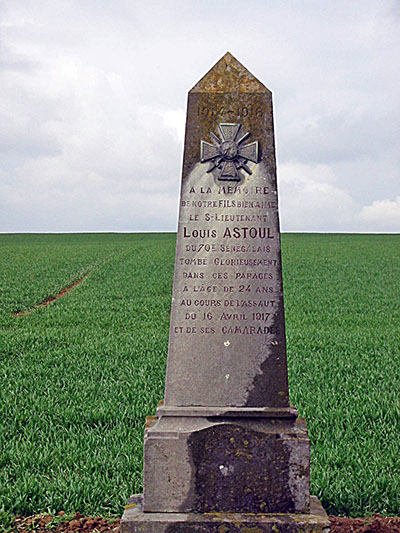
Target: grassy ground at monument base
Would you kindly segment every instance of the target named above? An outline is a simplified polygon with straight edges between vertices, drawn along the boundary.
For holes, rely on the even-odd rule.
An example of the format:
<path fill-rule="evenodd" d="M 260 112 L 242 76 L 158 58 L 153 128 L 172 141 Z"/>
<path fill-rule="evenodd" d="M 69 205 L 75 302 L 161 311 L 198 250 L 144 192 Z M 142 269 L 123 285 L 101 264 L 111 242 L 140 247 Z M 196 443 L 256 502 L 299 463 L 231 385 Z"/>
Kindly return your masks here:
<path fill-rule="evenodd" d="M 153 413 L 163 393 L 175 244 L 174 234 L 85 234 L 77 235 L 0 235 L 0 520 L 5 525 L 11 515 L 79 511 L 83 514 L 120 515 L 130 494 L 141 491 L 143 425 L 145 416 Z M 282 236 L 289 371 L 291 401 L 307 419 L 312 445 L 312 493 L 318 495 L 329 514 L 365 515 L 373 513 L 400 514 L 400 235 L 344 235 L 286 234 Z M 85 280 L 60 299 L 16 318 L 13 313 L 29 310 L 87 274 Z"/>

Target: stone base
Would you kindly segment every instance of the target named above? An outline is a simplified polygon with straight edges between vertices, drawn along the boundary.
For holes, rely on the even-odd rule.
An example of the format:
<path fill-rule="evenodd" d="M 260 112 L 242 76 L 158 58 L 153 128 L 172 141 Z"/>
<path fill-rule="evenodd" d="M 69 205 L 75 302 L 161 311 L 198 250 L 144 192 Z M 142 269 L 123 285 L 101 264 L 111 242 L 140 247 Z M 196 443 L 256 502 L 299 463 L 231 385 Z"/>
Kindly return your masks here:
<path fill-rule="evenodd" d="M 262 533 L 266 532 L 273 533 L 283 532 L 288 533 L 294 532 L 303 533 L 327 533 L 329 529 L 329 520 L 317 497 L 311 497 L 310 513 L 304 514 L 291 513 L 261 514 L 219 513 L 161 513 L 143 512 L 142 501 L 142 495 L 136 495 L 131 497 L 121 520 L 121 533 Z"/>
<path fill-rule="evenodd" d="M 310 504 L 309 479 L 309 441 L 305 422 L 302 418 L 218 417 L 186 416 L 163 416 L 148 419 L 144 442 L 144 488 L 143 511 L 154 513 L 209 513 L 213 512 L 232 513 L 308 513 Z"/>

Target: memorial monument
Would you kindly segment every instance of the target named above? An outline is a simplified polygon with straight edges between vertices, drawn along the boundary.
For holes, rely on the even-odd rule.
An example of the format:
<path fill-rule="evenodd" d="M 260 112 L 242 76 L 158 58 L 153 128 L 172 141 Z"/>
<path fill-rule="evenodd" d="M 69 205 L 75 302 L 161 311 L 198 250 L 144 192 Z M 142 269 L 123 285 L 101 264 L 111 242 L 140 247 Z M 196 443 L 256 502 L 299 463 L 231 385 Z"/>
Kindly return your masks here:
<path fill-rule="evenodd" d="M 275 154 L 271 92 L 228 52 L 189 92 L 171 315 L 169 348 L 164 402 L 160 402 L 156 415 L 147 419 L 144 443 L 144 494 L 131 497 L 120 524 L 122 533 L 145 532 L 227 532 L 328 531 L 329 521 L 318 500 L 309 494 L 309 440 L 305 422 L 289 402 Z"/>

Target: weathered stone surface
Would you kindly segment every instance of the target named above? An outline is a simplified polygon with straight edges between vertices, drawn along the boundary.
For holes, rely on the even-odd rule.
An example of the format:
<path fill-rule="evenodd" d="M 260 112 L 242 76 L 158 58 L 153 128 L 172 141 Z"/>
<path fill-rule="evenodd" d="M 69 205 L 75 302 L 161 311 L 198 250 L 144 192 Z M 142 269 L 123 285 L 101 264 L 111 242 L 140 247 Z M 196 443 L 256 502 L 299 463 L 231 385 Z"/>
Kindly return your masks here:
<path fill-rule="evenodd" d="M 165 395 L 165 407 L 181 406 L 266 407 L 289 408 L 278 208 L 271 92 L 228 53 L 213 68 L 189 93 L 187 121 L 171 318 L 170 338 Z"/>
<path fill-rule="evenodd" d="M 121 533 L 141 533 L 145 532 L 158 533 L 289 533 L 327 533 L 329 529 L 329 519 L 316 497 L 312 497 L 310 513 L 302 514 L 266 514 L 212 513 L 197 514 L 193 513 L 143 513 L 140 496 L 134 496 L 128 504 L 121 521 Z"/>
<path fill-rule="evenodd" d="M 200 417 L 163 417 L 146 431 L 144 450 L 144 512 L 249 512 L 256 513 L 279 512 L 309 512 L 309 442 L 305 421 L 301 419 L 229 418 L 220 419 Z"/>

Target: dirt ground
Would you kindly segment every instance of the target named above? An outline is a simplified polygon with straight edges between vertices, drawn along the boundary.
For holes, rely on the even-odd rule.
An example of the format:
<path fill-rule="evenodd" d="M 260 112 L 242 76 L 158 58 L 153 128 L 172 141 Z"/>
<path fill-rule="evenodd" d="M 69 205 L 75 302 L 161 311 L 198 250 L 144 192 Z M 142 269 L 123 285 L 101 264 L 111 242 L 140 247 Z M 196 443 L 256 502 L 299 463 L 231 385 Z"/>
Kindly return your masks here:
<path fill-rule="evenodd" d="M 329 517 L 331 524 L 331 533 L 388 533 L 392 532 L 396 533 L 400 533 L 400 517 L 384 517 L 378 514 L 371 517 L 365 518 L 355 518 L 335 517 L 331 516 Z"/>
<path fill-rule="evenodd" d="M 56 517 L 49 515 L 39 515 L 31 517 L 16 517 L 13 525 L 8 531 L 15 533 L 47 533 L 51 532 L 56 533 L 77 533 L 75 532 L 95 533 L 106 532 L 119 533 L 120 529 L 119 527 L 120 523 L 119 519 L 115 521 L 108 521 L 101 517 L 82 517 L 80 513 L 76 513 L 72 516 L 68 515 L 61 511 Z M 366 518 L 359 518 L 329 517 L 331 524 L 331 533 L 400 533 L 400 517 L 384 517 L 380 515 L 376 515 Z"/>

